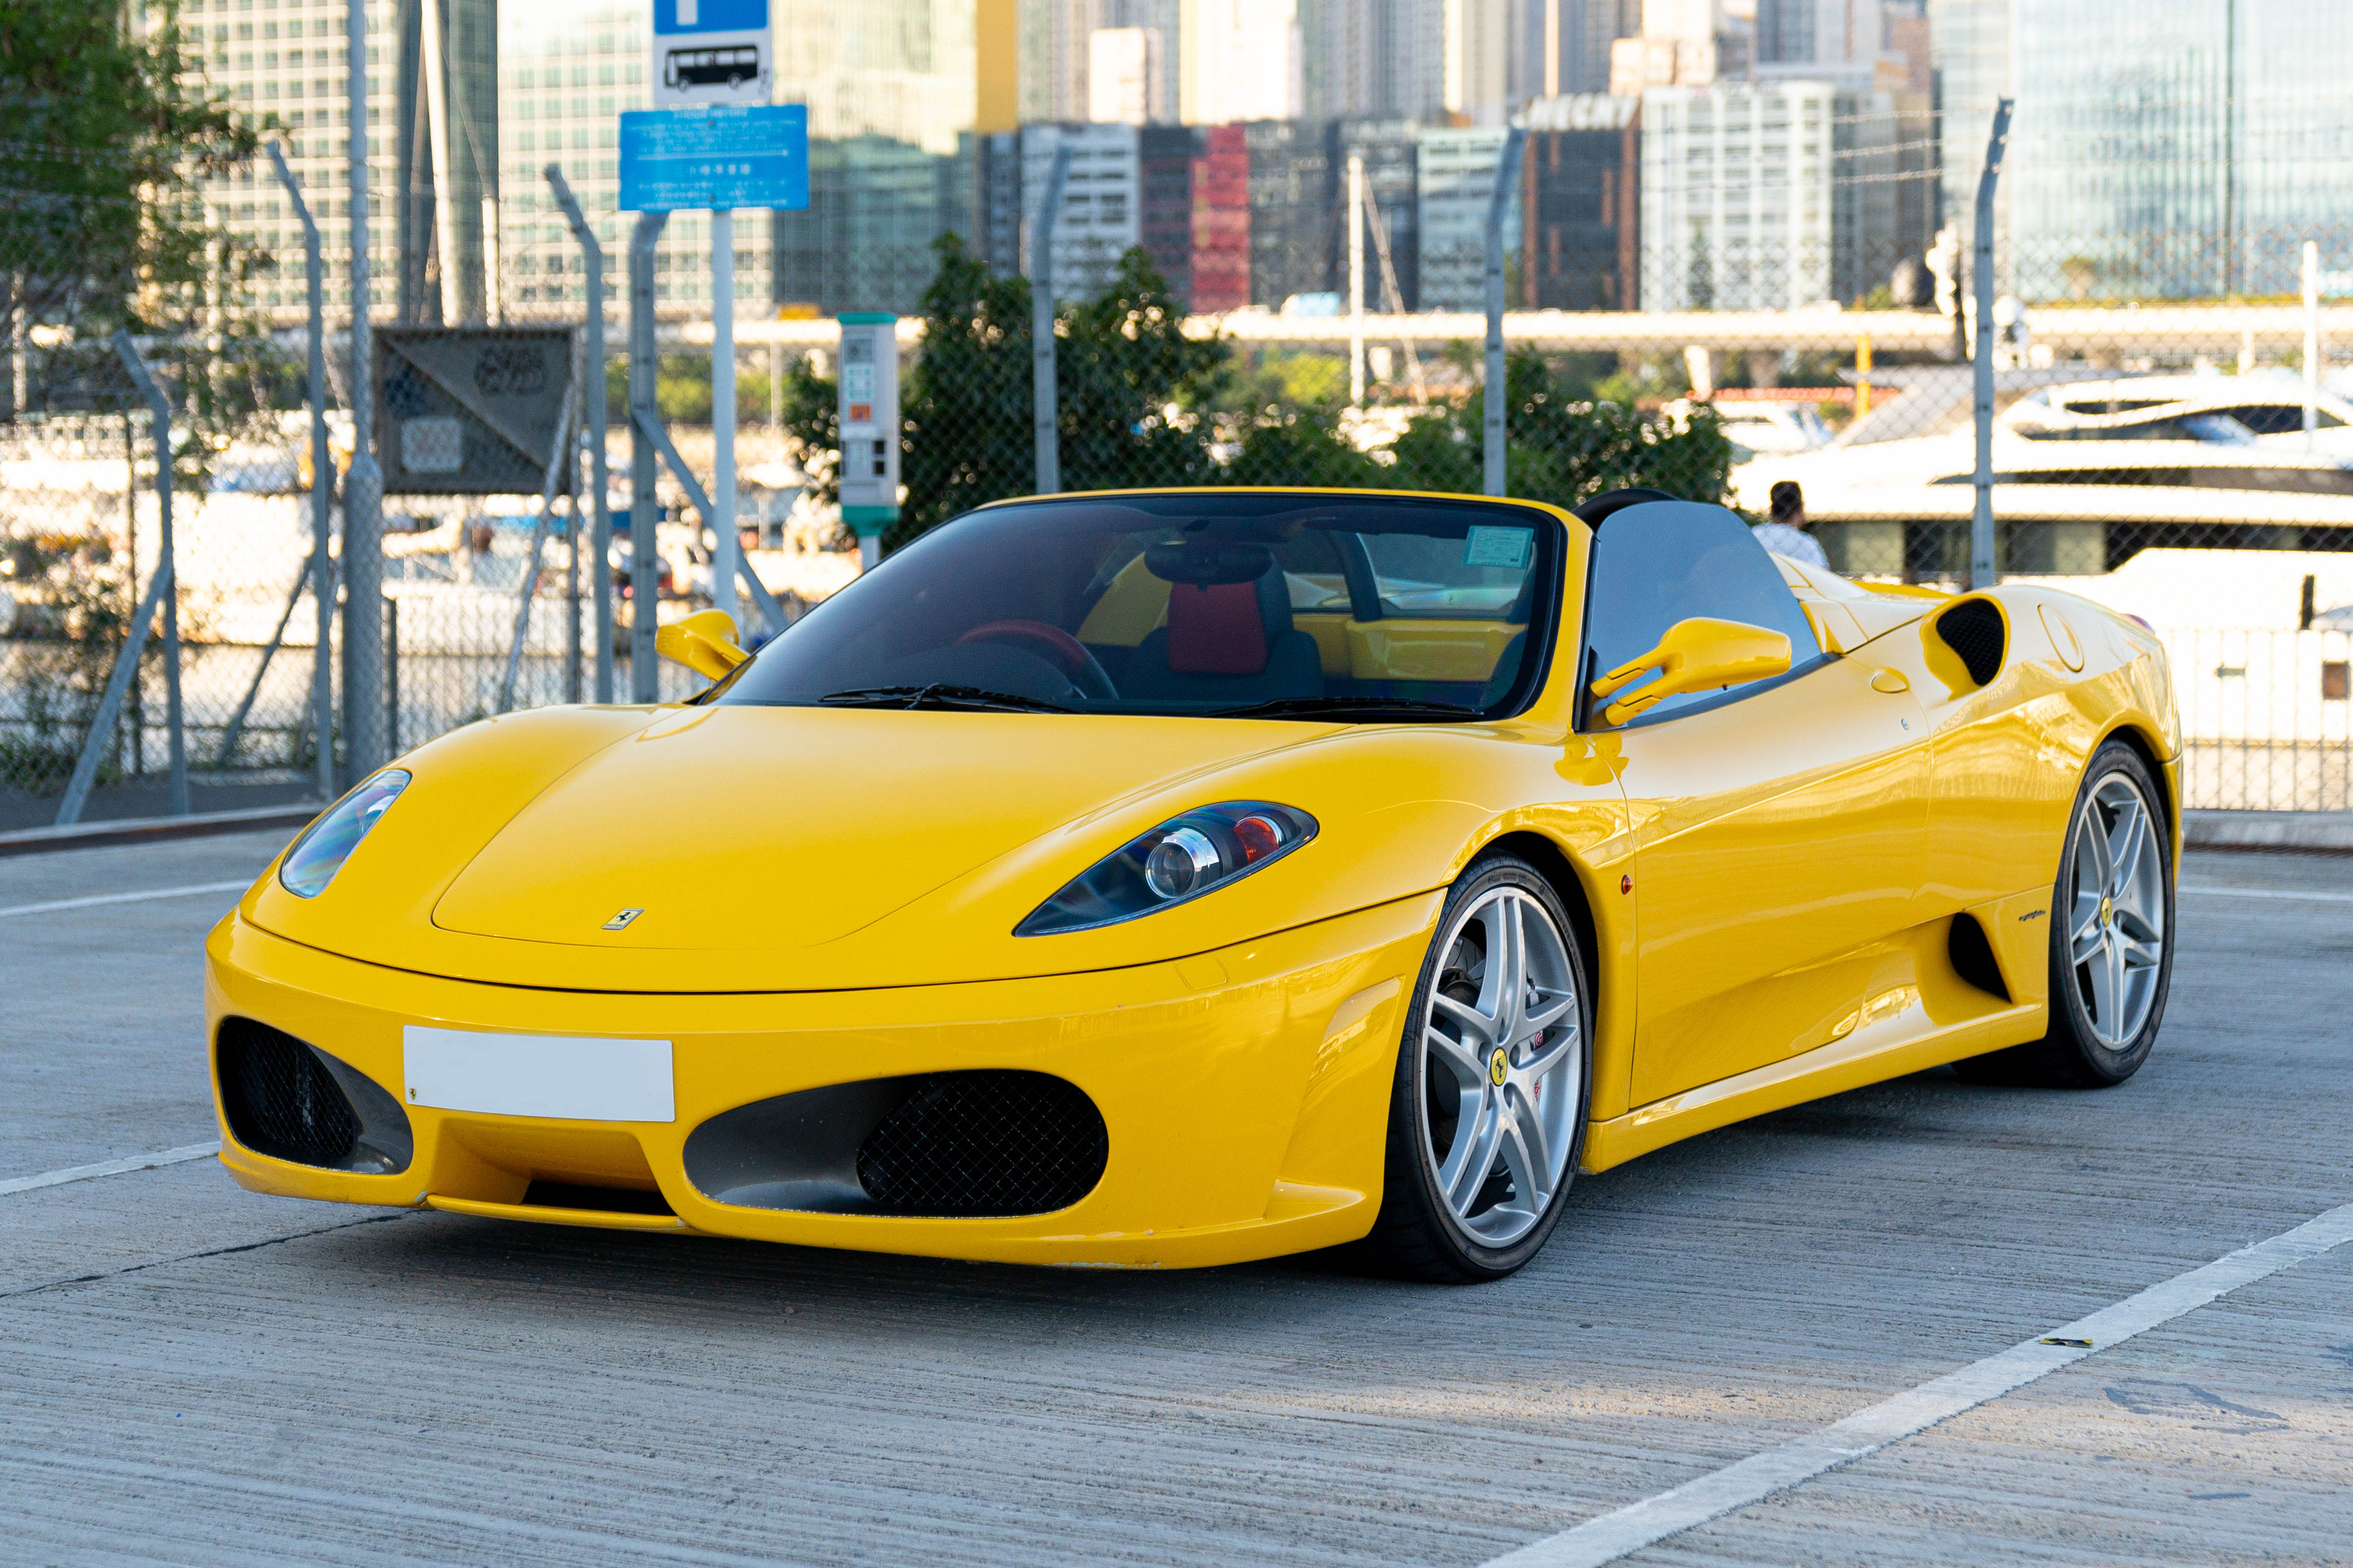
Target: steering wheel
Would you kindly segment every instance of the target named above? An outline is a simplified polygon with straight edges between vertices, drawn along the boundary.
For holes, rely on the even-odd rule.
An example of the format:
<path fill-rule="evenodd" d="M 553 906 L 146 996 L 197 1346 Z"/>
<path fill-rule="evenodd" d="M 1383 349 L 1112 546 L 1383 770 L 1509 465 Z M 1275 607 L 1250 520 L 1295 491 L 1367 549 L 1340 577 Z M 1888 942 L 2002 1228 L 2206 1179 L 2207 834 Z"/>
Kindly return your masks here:
<path fill-rule="evenodd" d="M 976 626 L 956 639 L 956 644 L 999 643 L 1025 647 L 1029 651 L 1043 655 L 1066 674 L 1082 695 L 1099 700 L 1116 699 L 1117 691 L 1101 663 L 1074 636 L 1050 624 L 1025 619 L 1005 619 Z"/>

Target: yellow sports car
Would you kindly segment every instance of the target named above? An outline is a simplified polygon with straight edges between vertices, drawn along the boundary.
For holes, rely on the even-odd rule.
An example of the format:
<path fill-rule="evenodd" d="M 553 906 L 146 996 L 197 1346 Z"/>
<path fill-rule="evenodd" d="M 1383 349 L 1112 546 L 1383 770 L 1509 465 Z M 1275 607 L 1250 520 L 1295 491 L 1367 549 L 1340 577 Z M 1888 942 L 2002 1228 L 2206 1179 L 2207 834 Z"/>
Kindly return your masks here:
<path fill-rule="evenodd" d="M 747 658 L 714 613 L 663 631 L 665 649 L 716 680 L 685 705 L 543 709 L 475 723 L 371 776 L 311 826 L 209 937 L 207 1002 L 225 1163 L 255 1191 L 521 1219 L 1042 1264 L 1175 1268 L 1356 1244 L 1372 1267 L 1441 1280 L 1502 1277 L 1545 1244 L 1572 1178 L 1744 1117 L 1947 1062 L 1980 1079 L 2088 1086 L 2121 1082 L 2150 1051 L 2168 988 L 2181 750 L 2166 656 L 2145 628 L 2064 594 L 1864 586 L 1769 555 L 1733 511 L 1640 490 L 1579 508 L 1440 495 L 1231 489 L 1085 494 L 991 505 L 934 529 Z"/>

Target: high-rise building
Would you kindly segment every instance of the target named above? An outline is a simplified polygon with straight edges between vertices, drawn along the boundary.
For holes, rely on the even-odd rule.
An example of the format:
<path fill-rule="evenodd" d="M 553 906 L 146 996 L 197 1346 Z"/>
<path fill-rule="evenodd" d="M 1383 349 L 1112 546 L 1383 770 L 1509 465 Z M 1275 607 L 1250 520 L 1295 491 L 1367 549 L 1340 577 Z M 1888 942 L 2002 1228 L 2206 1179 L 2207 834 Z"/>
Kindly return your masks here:
<path fill-rule="evenodd" d="M 1289 118 L 1300 114 L 1303 96 L 1301 18 L 1297 0 L 1183 0 L 1177 54 L 1180 62 L 1179 118 L 1187 124 L 1210 125 Z"/>
<path fill-rule="evenodd" d="M 1192 219 L 1191 302 L 1197 311 L 1223 311 L 1244 308 L 1251 301 L 1250 250 L 1250 154 L 1246 128 L 1239 123 L 1202 128 L 1201 147 L 1191 174 Z"/>
<path fill-rule="evenodd" d="M 1511 83 L 1512 0 L 1445 0 L 1443 107 L 1449 116 L 1466 123 L 1491 126 L 1504 123 L 1514 104 Z"/>
<path fill-rule="evenodd" d="M 419 76 L 421 8 L 395 0 L 365 0 L 371 54 L 368 104 L 369 175 L 375 210 L 369 262 L 373 311 L 439 321 L 445 314 L 441 279 L 448 277 L 457 319 L 481 319 L 485 311 L 482 200 L 498 195 L 500 118 L 491 85 L 497 55 L 490 28 L 491 0 L 444 0 L 436 16 L 444 43 L 443 115 L 450 123 L 445 156 L 417 133 L 431 131 Z M 273 113 L 285 127 L 286 153 L 320 228 L 329 309 L 337 314 L 350 310 L 348 231 L 349 133 L 345 0 L 293 0 L 258 8 L 248 0 L 187 0 L 177 11 L 203 82 L 255 121 Z M 271 250 L 280 265 L 252 284 L 255 304 L 284 320 L 299 321 L 306 306 L 301 231 L 267 163 L 205 182 L 204 196 L 214 222 Z M 433 207 L 436 169 L 447 175 L 449 201 L 439 223 Z M 417 113 L 406 115 L 403 105 L 413 95 Z"/>
<path fill-rule="evenodd" d="M 1177 300 L 1189 302 L 1193 295 L 1195 171 L 1203 151 L 1204 132 L 1198 128 L 1172 125 L 1146 125 L 1138 132 L 1139 242 Z"/>
<path fill-rule="evenodd" d="M 1701 89 L 1664 88 L 1645 92 L 1641 112 L 1641 230 L 1644 310 L 1791 310 L 1828 300 L 1852 302 L 1888 283 L 1896 263 L 1925 249 L 1924 201 L 1906 205 L 1902 192 L 1925 187 L 1928 172 L 1918 163 L 1928 124 L 1926 105 L 1909 93 L 1819 79 L 1777 78 Z"/>
<path fill-rule="evenodd" d="M 1339 211 L 1332 200 L 1330 150 L 1324 125 L 1295 119 L 1250 122 L 1245 128 L 1248 160 L 1251 302 L 1278 308 L 1293 296 L 1330 292 L 1330 263 Z"/>
<path fill-rule="evenodd" d="M 1514 108 L 1534 99 L 1609 91 L 1612 47 L 1619 38 L 1641 37 L 1642 30 L 1642 0 L 1510 0 L 1508 25 L 1514 42 L 1508 67 L 1507 95 Z"/>
<path fill-rule="evenodd" d="M 1885 48 L 1884 0 L 1757 0 L 1755 25 L 1756 59 L 1760 64 L 1818 64 L 1876 60 Z"/>
<path fill-rule="evenodd" d="M 1348 118 L 1433 120 L 1444 114 L 1447 0 L 1297 0 L 1302 45 L 1302 115 L 1317 120 Z"/>
<path fill-rule="evenodd" d="M 1647 310 L 1790 310 L 1831 298 L 1832 139 L 1837 92 L 1823 81 L 1650 88 L 1642 98 L 1640 190 L 1642 306 Z"/>
<path fill-rule="evenodd" d="M 1134 27 L 1097 29 L 1091 37 L 1088 121 L 1141 125 L 1169 120 L 1167 106 L 1155 101 L 1160 37 L 1155 30 Z"/>
<path fill-rule="evenodd" d="M 1142 68 L 1148 77 L 1141 97 L 1150 106 L 1149 123 L 1175 120 L 1180 95 L 1178 48 L 1185 0 L 1018 0 L 1021 119 L 1024 122 L 1128 119 L 1124 114 L 1095 114 L 1098 75 L 1095 34 L 1141 31 L 1147 58 Z M 1133 69 L 1123 46 L 1106 63 L 1115 75 L 1124 76 Z"/>
<path fill-rule="evenodd" d="M 1368 310 L 1414 310 L 1419 309 L 1419 149 L 1421 127 L 1411 121 L 1341 121 L 1331 126 L 1330 201 L 1335 214 L 1333 253 L 1325 289 L 1346 295 L 1349 262 L 1346 248 L 1347 172 L 1351 158 L 1361 161 L 1364 189 L 1370 210 L 1366 214 L 1365 295 Z"/>
<path fill-rule="evenodd" d="M 972 232 L 976 219 L 974 135 L 977 94 L 976 0 L 865 0 L 852 7 L 818 0 L 770 0 L 777 40 L 775 98 L 809 108 L 811 206 L 733 225 L 738 301 L 810 304 L 828 313 L 855 309 L 912 310 L 935 269 L 932 243 L 945 231 Z M 559 161 L 607 250 L 608 289 L 617 298 L 626 287 L 626 246 L 635 216 L 618 212 L 617 114 L 651 104 L 644 77 L 651 0 L 537 0 L 529 7 L 507 6 L 501 24 L 506 190 L 504 258 L 517 305 L 578 302 L 577 249 L 541 174 L 545 163 Z M 710 308 L 709 217 L 682 211 L 669 217 L 657 255 L 657 305 L 699 315 Z"/>
<path fill-rule="evenodd" d="M 2279 295 L 2296 291 L 2303 241 L 2317 239 L 2327 272 L 2353 267 L 2344 216 L 2353 205 L 2353 109 L 2344 85 L 2353 74 L 2353 10 L 2299 0 L 2148 0 L 2120 27 L 2112 7 L 2086 0 L 2017 0 L 2009 68 L 2019 104 L 2001 183 L 2008 192 L 2008 288 L 2027 300 L 2088 296 L 2194 297 L 2239 293 Z M 1973 179 L 1984 136 L 1964 168 Z"/>
<path fill-rule="evenodd" d="M 501 16 L 502 219 L 501 249 L 507 305 L 523 313 L 561 306 L 577 310 L 586 299 L 579 248 L 543 178 L 545 165 L 558 163 L 605 248 L 607 299 L 627 300 L 626 247 L 634 216 L 618 211 L 617 117 L 622 110 L 650 106 L 645 77 L 650 24 L 649 0 L 543 0 L 528 13 L 509 5 Z M 664 281 L 681 282 L 692 247 L 680 243 L 694 215 L 677 215 L 665 231 Z M 738 247 L 762 240 L 756 226 L 738 226 Z"/>
<path fill-rule="evenodd" d="M 1959 226 L 1965 249 L 1969 246 L 1979 174 L 1998 100 L 2011 95 L 2011 16 L 2014 0 L 1927 0 L 1929 43 L 1938 97 L 1940 191 L 1939 224 Z M 1996 188 L 1998 256 L 2007 256 L 2009 181 Z"/>
<path fill-rule="evenodd" d="M 1139 127 L 1122 124 L 1034 124 L 1020 132 L 1023 272 L 1034 273 L 1035 244 L 1056 152 L 1067 146 L 1071 155 L 1052 236 L 1050 253 L 1054 292 L 1060 300 L 1077 300 L 1098 294 L 1113 280 L 1121 257 L 1142 241 L 1142 195 Z"/>
<path fill-rule="evenodd" d="M 1507 132 L 1501 128 L 1424 130 L 1419 141 L 1417 169 L 1419 205 L 1419 289 L 1420 308 L 1430 310 L 1477 311 L 1484 308 L 1484 266 L 1489 212 Z M 1510 203 L 1504 240 L 1507 255 L 1521 248 L 1521 205 L 1515 198 Z"/>
<path fill-rule="evenodd" d="M 1520 268 L 1524 299 L 1535 309 L 1630 310 L 1639 308 L 1641 252 L 1639 241 L 1640 99 L 1607 95 L 1576 95 L 1535 101 L 1527 109 L 1522 195 L 1525 221 Z"/>

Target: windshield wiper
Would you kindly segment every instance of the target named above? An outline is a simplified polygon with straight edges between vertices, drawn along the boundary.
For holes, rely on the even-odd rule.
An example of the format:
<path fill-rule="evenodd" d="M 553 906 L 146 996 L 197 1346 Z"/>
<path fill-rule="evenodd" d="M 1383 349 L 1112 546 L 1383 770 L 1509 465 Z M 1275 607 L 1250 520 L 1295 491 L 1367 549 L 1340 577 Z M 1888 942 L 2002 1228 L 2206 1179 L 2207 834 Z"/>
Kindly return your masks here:
<path fill-rule="evenodd" d="M 1324 697 L 1280 699 L 1247 705 L 1210 710 L 1206 716 L 1240 718 L 1317 717 L 1342 720 L 1356 716 L 1369 719 L 1421 718 L 1452 720 L 1478 718 L 1478 710 L 1458 704 L 1408 699 L 1378 697 Z"/>
<path fill-rule="evenodd" d="M 1067 706 L 1022 696 L 964 685 L 934 683 L 852 689 L 828 693 L 817 700 L 822 705 L 838 706 L 986 711 L 1068 713 L 1078 711 Z"/>

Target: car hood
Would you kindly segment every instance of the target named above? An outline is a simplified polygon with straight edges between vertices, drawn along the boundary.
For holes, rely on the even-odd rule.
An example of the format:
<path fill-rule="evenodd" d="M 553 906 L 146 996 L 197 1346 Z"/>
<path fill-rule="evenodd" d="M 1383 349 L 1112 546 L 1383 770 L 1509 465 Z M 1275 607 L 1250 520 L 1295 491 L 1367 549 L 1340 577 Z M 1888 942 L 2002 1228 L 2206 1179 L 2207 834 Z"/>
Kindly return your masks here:
<path fill-rule="evenodd" d="M 1182 736 L 1151 725 L 1048 716 L 740 706 L 701 707 L 668 716 L 566 773 L 520 810 L 474 857 L 434 906 L 432 923 L 445 931 L 541 942 L 604 944 L 603 928 L 626 910 L 642 910 L 626 927 L 632 948 L 746 952 L 807 948 L 838 940 L 979 865 L 1137 788 L 1267 748 L 1261 726 L 1193 726 Z"/>
<path fill-rule="evenodd" d="M 1368 771 L 1385 778 L 1384 805 L 1449 795 L 1443 760 L 1370 759 L 1341 726 L 1281 721 L 721 706 L 665 710 L 565 709 L 513 716 L 458 731 L 403 760 L 415 780 L 324 891 L 306 901 L 267 878 L 245 901 L 246 915 L 263 929 L 329 952 L 410 971 L 502 984 L 596 991 L 784 991 L 855 988 L 1066 973 L 1183 956 L 1412 891 L 1351 850 L 1346 803 L 1362 797 Z M 1219 895 L 1102 931 L 1027 940 L 1010 935 L 1021 918 L 1104 854 L 1177 811 L 1225 798 L 1274 798 L 1327 816 L 1324 838 Z M 1477 807 L 1439 799 L 1419 820 L 1439 842 L 1459 844 Z"/>

